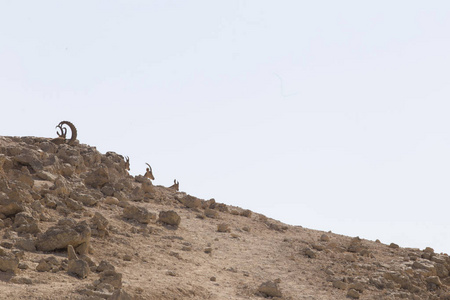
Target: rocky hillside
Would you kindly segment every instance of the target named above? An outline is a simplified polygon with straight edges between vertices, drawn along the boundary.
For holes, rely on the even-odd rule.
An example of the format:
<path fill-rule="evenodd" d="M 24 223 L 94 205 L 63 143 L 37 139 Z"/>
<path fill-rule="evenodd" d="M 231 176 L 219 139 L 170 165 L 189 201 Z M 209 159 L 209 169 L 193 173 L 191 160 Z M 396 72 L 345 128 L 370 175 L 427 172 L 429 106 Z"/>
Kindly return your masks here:
<path fill-rule="evenodd" d="M 194 197 L 176 189 L 153 185 L 147 177 L 129 175 L 124 157 L 113 152 L 100 153 L 93 147 L 76 142 L 69 144 L 36 137 L 0 137 L 0 299 L 293 299 L 450 299 L 450 259 L 448 255 L 435 253 L 432 248 L 420 249 L 399 248 L 396 244 L 385 245 L 377 241 L 371 241 L 287 225 L 248 210 Z"/>

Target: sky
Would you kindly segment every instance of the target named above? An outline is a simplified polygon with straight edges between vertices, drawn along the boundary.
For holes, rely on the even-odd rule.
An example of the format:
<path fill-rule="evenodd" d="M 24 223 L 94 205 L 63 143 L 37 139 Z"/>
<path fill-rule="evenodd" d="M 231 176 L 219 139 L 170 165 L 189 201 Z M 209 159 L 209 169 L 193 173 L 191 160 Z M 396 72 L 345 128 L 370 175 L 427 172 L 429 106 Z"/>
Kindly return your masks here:
<path fill-rule="evenodd" d="M 79 142 L 97 147 L 100 152 L 112 151 L 130 157 L 132 175 L 144 174 L 147 162 L 152 165 L 156 185 L 170 186 L 177 178 L 182 191 L 195 196 L 245 208 L 292 225 L 326 231 L 415 248 L 433 247 L 436 252 L 450 253 L 449 229 L 450 173 L 450 1 L 235 1 L 38 1 L 0 0 L 0 135 L 56 137 L 55 127 L 61 120 L 69 120 L 77 126 Z"/>

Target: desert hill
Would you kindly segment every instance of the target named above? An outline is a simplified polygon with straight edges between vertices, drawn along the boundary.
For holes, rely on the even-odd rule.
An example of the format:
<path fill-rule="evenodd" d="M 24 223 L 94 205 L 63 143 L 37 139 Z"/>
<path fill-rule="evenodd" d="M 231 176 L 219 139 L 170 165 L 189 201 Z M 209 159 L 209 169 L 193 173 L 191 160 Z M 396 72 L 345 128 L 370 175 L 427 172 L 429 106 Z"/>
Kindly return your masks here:
<path fill-rule="evenodd" d="M 36 137 L 0 137 L 0 299 L 275 299 L 450 299 L 450 259 L 447 254 L 437 254 L 430 247 L 423 250 L 399 247 L 395 244 L 386 245 L 379 242 L 287 225 L 251 211 L 217 202 L 213 199 L 201 199 L 172 188 L 156 186 L 146 177 L 129 175 L 124 157 L 113 152 L 99 153 L 96 148 L 77 142 Z"/>

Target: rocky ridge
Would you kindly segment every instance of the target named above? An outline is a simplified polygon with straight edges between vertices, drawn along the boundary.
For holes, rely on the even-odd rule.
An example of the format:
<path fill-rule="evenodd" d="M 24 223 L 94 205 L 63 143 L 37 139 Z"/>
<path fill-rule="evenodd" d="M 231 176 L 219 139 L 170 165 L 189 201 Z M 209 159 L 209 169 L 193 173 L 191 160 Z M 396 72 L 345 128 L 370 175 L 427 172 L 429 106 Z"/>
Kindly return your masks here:
<path fill-rule="evenodd" d="M 422 249 L 402 248 L 393 243 L 388 244 L 287 225 L 251 211 L 217 202 L 213 199 L 205 200 L 162 186 L 155 186 L 146 177 L 129 175 L 124 158 L 114 152 L 100 153 L 93 147 L 76 142 L 71 145 L 53 143 L 49 138 L 27 137 L 0 137 L 0 287 L 4 297 L 11 299 L 301 299 L 450 299 L 450 259 L 447 254 L 436 253 L 430 248 Z"/>

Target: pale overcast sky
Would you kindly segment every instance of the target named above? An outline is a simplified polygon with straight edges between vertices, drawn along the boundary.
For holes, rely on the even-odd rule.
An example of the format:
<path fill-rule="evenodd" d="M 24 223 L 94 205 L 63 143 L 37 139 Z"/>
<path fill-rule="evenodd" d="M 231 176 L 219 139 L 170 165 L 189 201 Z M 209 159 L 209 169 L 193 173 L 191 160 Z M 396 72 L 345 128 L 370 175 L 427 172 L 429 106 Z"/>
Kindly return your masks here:
<path fill-rule="evenodd" d="M 113 151 L 130 157 L 133 175 L 145 173 L 145 161 L 153 166 L 156 185 L 171 185 L 174 178 L 180 181 L 181 190 L 196 196 L 250 209 L 286 223 L 389 243 L 394 242 L 401 246 L 423 248 L 429 246 L 440 252 L 450 253 L 449 225 L 450 175 L 450 1 L 269 1 L 4 1 L 0 2 L 0 67 L 1 135 L 56 137 L 55 126 L 62 120 L 72 121 L 78 128 L 80 142 L 95 146 L 103 153 Z"/>

